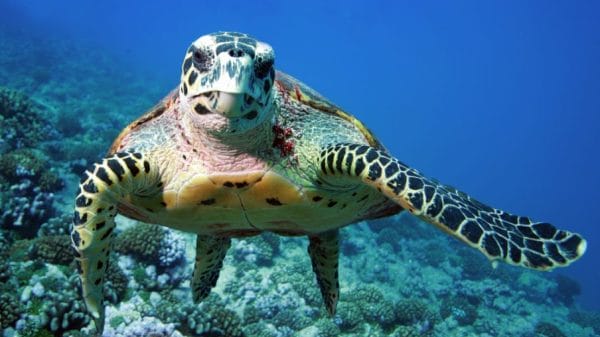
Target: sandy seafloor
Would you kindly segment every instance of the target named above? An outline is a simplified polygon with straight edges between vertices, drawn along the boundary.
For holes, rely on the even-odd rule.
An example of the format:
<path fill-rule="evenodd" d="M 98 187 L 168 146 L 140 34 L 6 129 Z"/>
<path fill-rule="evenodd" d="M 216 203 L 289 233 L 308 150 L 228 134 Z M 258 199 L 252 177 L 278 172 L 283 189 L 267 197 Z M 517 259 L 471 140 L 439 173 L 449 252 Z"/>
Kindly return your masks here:
<path fill-rule="evenodd" d="M 107 280 L 107 318 L 104 336 L 472 336 L 549 336 L 587 337 L 600 335 L 600 313 L 581 310 L 576 302 L 581 290 L 574 280 L 551 273 L 534 272 L 501 264 L 495 270 L 486 258 L 457 241 L 406 214 L 370 223 L 360 223 L 342 230 L 342 253 L 340 259 L 341 298 L 336 316 L 330 319 L 326 314 L 306 250 L 306 238 L 282 238 L 272 235 L 234 240 L 215 291 L 201 305 L 193 305 L 189 286 L 194 256 L 194 236 L 117 217 L 118 233 Z M 100 158 L 121 129 L 151 106 L 171 89 L 150 76 L 121 65 L 118 58 L 62 40 L 25 38 L 17 32 L 0 31 L 0 121 L 2 136 L 0 143 L 0 325 L 4 336 L 86 336 L 91 334 L 91 323 L 79 294 L 75 268 L 68 248 L 70 241 L 68 237 L 73 200 L 80 175 L 87 166 Z"/>

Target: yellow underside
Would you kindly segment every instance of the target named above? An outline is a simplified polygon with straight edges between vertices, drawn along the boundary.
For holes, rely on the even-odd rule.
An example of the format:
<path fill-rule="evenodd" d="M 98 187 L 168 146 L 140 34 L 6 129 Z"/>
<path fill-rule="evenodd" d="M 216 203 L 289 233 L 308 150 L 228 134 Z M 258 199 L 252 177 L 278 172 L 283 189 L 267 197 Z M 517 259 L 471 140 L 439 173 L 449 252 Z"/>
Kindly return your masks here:
<path fill-rule="evenodd" d="M 301 235 L 321 232 L 353 223 L 375 206 L 383 204 L 387 199 L 369 187 L 361 185 L 342 191 L 324 188 L 298 186 L 277 173 L 261 171 L 243 174 L 198 175 L 178 178 L 179 184 L 168 186 L 162 194 L 152 197 L 129 196 L 121 207 L 129 210 L 124 212 L 128 216 L 148 222 L 160 224 L 181 230 L 200 234 L 227 235 L 250 235 L 263 231 L 271 231 L 291 235 Z"/>

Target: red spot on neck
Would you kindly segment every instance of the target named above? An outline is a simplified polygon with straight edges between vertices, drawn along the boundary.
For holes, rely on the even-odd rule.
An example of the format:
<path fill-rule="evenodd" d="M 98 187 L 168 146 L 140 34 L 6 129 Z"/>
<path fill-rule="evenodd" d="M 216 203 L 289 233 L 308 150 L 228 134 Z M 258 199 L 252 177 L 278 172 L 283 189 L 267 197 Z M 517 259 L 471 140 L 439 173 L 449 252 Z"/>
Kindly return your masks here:
<path fill-rule="evenodd" d="M 275 136 L 273 140 L 272 146 L 279 149 L 282 157 L 285 157 L 293 154 L 294 148 L 294 144 L 293 140 L 288 140 L 288 138 L 292 136 L 293 132 L 291 128 L 284 128 L 278 125 L 274 125 L 272 129 Z"/>

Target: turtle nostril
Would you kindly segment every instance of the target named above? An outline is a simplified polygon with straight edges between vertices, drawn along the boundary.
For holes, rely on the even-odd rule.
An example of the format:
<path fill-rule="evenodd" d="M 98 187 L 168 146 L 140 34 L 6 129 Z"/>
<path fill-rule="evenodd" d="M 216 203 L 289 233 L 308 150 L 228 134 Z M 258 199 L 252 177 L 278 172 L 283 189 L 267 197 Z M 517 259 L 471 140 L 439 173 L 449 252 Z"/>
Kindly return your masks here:
<path fill-rule="evenodd" d="M 230 57 L 235 57 L 235 58 L 244 56 L 244 52 L 241 49 L 237 48 L 231 48 L 228 53 Z"/>
<path fill-rule="evenodd" d="M 247 94 L 244 94 L 244 102 L 246 105 L 250 105 L 254 100 L 252 96 Z"/>

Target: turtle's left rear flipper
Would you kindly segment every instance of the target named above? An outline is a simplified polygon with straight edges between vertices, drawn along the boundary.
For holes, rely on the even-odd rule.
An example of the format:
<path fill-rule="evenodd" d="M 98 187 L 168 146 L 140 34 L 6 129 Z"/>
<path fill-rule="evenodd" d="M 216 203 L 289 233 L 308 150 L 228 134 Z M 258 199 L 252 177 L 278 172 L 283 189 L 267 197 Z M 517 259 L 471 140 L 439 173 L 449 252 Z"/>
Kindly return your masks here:
<path fill-rule="evenodd" d="M 329 315 L 331 316 L 335 315 L 337 303 L 339 298 L 339 279 L 338 274 L 339 266 L 339 246 L 338 229 L 326 232 L 309 236 L 309 241 L 308 251 L 311 258 L 312 267 L 321 291 L 322 297 Z"/>
<path fill-rule="evenodd" d="M 223 266 L 223 261 L 231 244 L 231 239 L 202 235 L 197 235 L 197 239 L 196 257 L 192 283 L 193 298 L 194 302 L 198 303 L 208 296 L 211 290 L 217 283 L 220 272 Z"/>
<path fill-rule="evenodd" d="M 526 217 L 513 215 L 490 207 L 453 188 L 424 177 L 416 170 L 410 168 L 384 152 L 365 145 L 347 144 L 339 144 L 323 150 L 320 155 L 321 173 L 325 177 L 339 175 L 352 176 L 377 189 L 415 215 L 456 237 L 485 254 L 491 260 L 501 259 L 508 263 L 540 270 L 549 270 L 555 267 L 566 266 L 583 255 L 586 249 L 586 242 L 580 235 L 556 228 L 548 223 L 534 222 Z"/>

